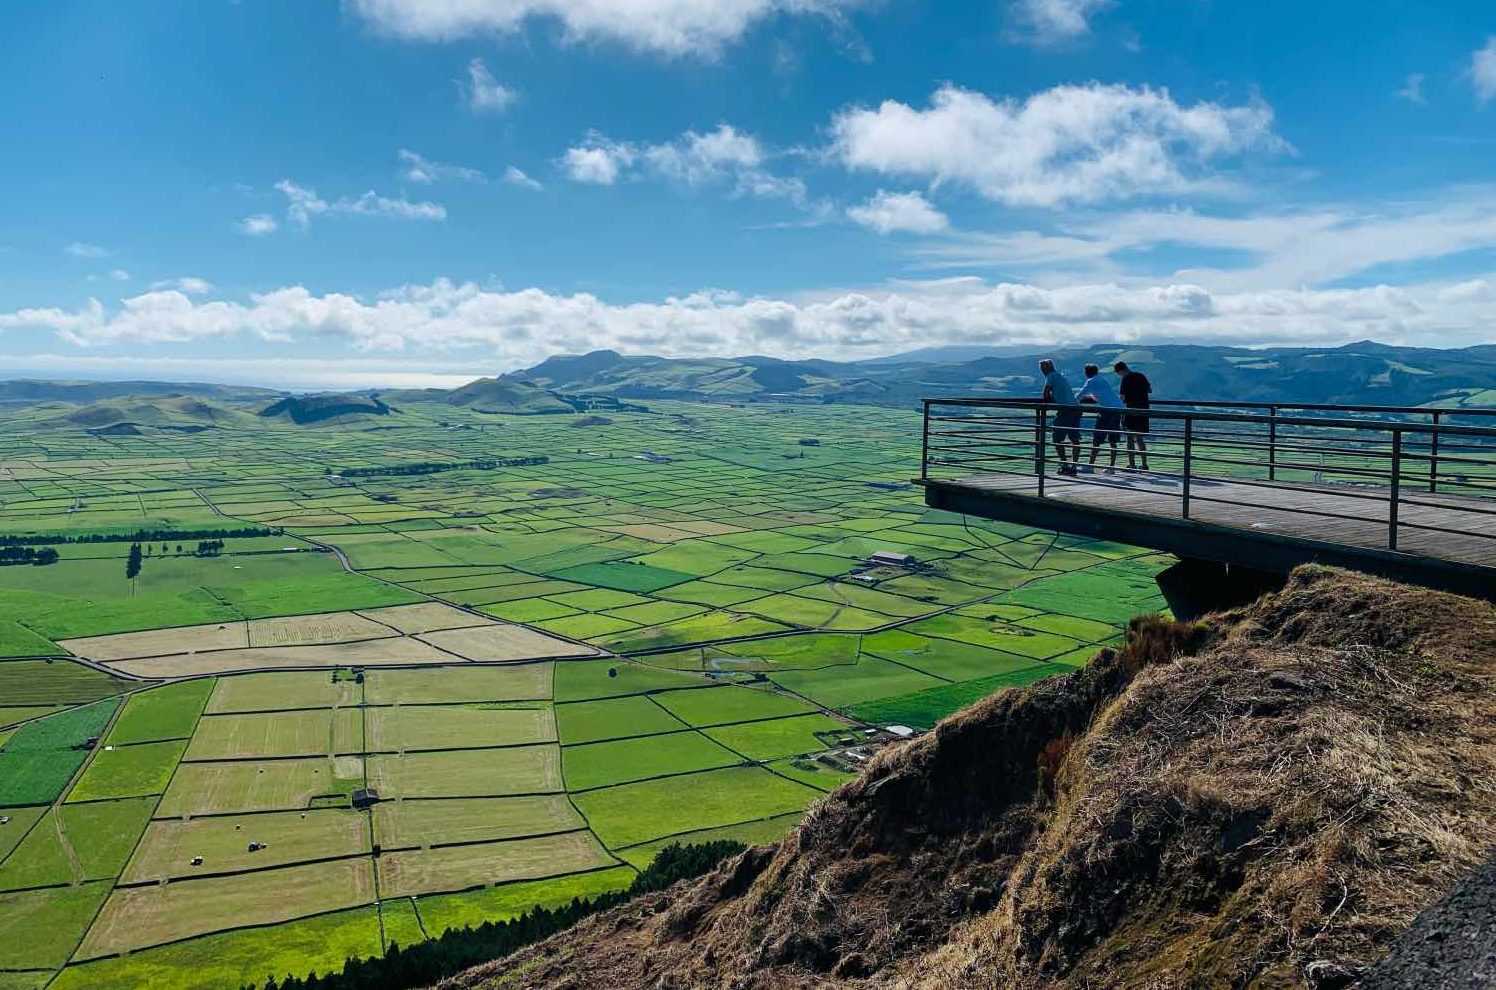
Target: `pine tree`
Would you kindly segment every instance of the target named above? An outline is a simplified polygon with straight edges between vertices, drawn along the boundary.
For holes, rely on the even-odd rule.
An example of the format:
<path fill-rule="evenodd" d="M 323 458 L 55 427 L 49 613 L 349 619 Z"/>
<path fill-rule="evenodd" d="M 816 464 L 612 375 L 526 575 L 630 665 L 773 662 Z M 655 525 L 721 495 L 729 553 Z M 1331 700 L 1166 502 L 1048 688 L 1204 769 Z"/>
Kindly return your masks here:
<path fill-rule="evenodd" d="M 142 560 L 142 549 L 139 543 L 132 543 L 127 560 L 126 569 L 126 576 L 127 580 L 132 580 L 140 573 Z"/>

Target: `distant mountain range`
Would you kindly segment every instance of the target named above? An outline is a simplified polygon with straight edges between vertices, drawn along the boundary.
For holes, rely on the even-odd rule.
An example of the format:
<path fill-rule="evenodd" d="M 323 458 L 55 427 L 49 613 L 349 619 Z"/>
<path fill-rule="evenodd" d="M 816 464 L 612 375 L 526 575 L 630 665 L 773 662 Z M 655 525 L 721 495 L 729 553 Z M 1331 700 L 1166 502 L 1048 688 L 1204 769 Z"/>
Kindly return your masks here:
<path fill-rule="evenodd" d="M 1037 352 L 1006 349 L 931 348 L 860 362 L 792 361 L 768 357 L 685 359 L 622 355 L 610 350 L 554 357 L 521 372 L 476 380 L 456 389 L 403 389 L 298 395 L 276 390 L 206 384 L 17 380 L 0 382 L 0 408 L 22 410 L 42 428 L 81 429 L 102 433 L 249 427 L 270 418 L 298 427 L 351 426 L 397 420 L 403 406 L 443 404 L 489 414 L 529 415 L 640 409 L 659 399 L 735 402 L 847 403 L 914 407 L 923 396 L 1026 396 L 1038 393 Z M 1364 342 L 1333 348 L 1244 349 L 1206 345 L 1110 345 L 1056 349 L 1047 354 L 1078 384 L 1083 365 L 1091 361 L 1107 369 L 1119 358 L 1150 375 L 1157 397 L 1291 403 L 1496 406 L 1496 344 L 1453 350 L 1400 347 Z"/>
<path fill-rule="evenodd" d="M 1084 364 L 1093 362 L 1107 369 L 1119 358 L 1150 375 L 1159 397 L 1275 402 L 1413 405 L 1429 404 L 1496 404 L 1496 344 L 1453 350 L 1397 347 L 1365 342 L 1327 349 L 1281 348 L 1254 350 L 1205 345 L 1103 346 L 1055 349 L 1047 354 L 1078 384 Z M 912 405 L 925 396 L 976 395 L 1005 396 L 1033 395 L 1038 393 L 1037 352 L 990 354 L 969 360 L 943 360 L 941 356 L 961 351 L 941 348 L 863 362 L 789 361 L 766 357 L 723 359 L 675 359 L 623 356 L 611 350 L 551 359 L 513 376 L 561 394 L 603 395 L 632 400 L 683 398 L 736 401 L 776 400 Z"/>

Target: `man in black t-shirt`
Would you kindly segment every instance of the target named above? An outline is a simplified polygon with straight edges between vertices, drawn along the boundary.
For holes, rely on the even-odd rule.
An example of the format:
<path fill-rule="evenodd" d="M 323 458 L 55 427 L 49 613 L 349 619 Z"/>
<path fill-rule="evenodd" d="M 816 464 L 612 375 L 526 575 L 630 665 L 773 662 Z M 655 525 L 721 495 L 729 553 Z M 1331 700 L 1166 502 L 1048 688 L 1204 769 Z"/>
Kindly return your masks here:
<path fill-rule="evenodd" d="M 1149 431 L 1149 416 L 1147 411 L 1150 406 L 1151 384 L 1144 373 L 1131 370 L 1125 361 L 1117 361 L 1113 370 L 1120 376 L 1119 393 L 1128 411 L 1123 415 L 1123 425 L 1126 437 L 1129 469 L 1137 469 L 1135 457 L 1140 455 L 1142 470 L 1149 470 L 1147 456 L 1146 437 Z"/>

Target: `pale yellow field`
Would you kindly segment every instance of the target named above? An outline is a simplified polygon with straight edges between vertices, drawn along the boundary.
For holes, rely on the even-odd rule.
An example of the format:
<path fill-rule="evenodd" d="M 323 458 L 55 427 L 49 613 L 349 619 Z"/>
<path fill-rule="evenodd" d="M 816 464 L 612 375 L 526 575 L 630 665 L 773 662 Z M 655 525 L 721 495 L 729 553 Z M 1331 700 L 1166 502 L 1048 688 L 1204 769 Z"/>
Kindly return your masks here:
<path fill-rule="evenodd" d="M 553 664 L 546 662 L 503 666 L 457 666 L 442 668 L 376 670 L 366 673 L 365 699 L 372 704 L 398 702 L 413 704 L 464 701 L 505 701 L 542 700 L 550 698 Z"/>
<path fill-rule="evenodd" d="M 253 648 L 206 653 L 184 654 L 114 662 L 111 666 L 122 672 L 142 677 L 159 678 L 189 677 L 223 673 L 293 668 L 438 664 L 455 662 L 452 656 L 416 639 L 404 637 L 392 637 L 384 640 L 326 645 Z"/>
<path fill-rule="evenodd" d="M 98 662 L 108 662 L 125 659 L 187 653 L 206 650 L 226 650 L 249 646 L 246 622 L 235 621 L 224 623 L 170 628 L 59 641 L 63 646 L 78 656 Z"/>
<path fill-rule="evenodd" d="M 477 845 L 391 853 L 379 860 L 381 892 L 386 898 L 464 889 L 474 886 L 476 877 L 486 884 L 545 877 L 611 865 L 616 862 L 599 844 L 590 832 L 581 831 L 561 835 Z"/>
<path fill-rule="evenodd" d="M 437 630 L 484 624 L 489 621 L 444 603 L 434 602 L 424 602 L 415 604 L 363 610 L 358 613 L 393 627 L 407 634 L 418 634 Z"/>
<path fill-rule="evenodd" d="M 358 702 L 358 685 L 348 680 L 334 682 L 329 671 L 296 671 L 292 672 L 273 672 L 250 676 L 230 676 L 218 680 L 206 711 L 211 714 L 352 705 Z"/>
<path fill-rule="evenodd" d="M 657 543 L 669 543 L 696 538 L 699 534 L 685 530 L 654 523 L 597 527 L 602 530 L 635 537 Z"/>
<path fill-rule="evenodd" d="M 75 958 L 83 960 L 235 927 L 275 923 L 309 915 L 370 903 L 375 895 L 371 859 L 363 858 L 197 880 L 191 880 L 115 890 L 89 932 Z"/>
<path fill-rule="evenodd" d="M 256 647 L 318 645 L 389 637 L 397 635 L 391 628 L 353 612 L 337 612 L 322 614 L 253 620 L 249 622 L 249 646 Z"/>
<path fill-rule="evenodd" d="M 362 713 L 356 709 L 314 709 L 314 710 L 208 716 L 200 720 L 186 754 L 188 760 L 213 760 L 239 757 L 304 756 L 359 753 L 364 751 Z"/>
<path fill-rule="evenodd" d="M 507 661 L 539 657 L 590 655 L 596 651 L 588 647 L 553 638 L 520 626 L 508 625 L 494 625 L 426 633 L 418 638 L 464 658 L 477 661 Z"/>

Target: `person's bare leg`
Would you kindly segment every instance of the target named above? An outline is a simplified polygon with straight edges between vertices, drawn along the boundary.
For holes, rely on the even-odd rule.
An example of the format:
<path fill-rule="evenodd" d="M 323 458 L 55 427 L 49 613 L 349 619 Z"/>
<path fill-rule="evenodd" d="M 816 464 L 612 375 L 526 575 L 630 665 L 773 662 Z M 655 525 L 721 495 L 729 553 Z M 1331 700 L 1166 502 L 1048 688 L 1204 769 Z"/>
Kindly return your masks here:
<path fill-rule="evenodd" d="M 1137 437 L 1137 443 L 1140 455 L 1143 471 L 1149 471 L 1146 441 L 1141 435 Z"/>
<path fill-rule="evenodd" d="M 1062 441 L 1055 441 L 1054 447 L 1057 454 L 1060 466 L 1062 472 L 1067 465 L 1064 445 Z"/>
<path fill-rule="evenodd" d="M 1136 438 L 1134 434 L 1129 433 L 1126 437 L 1126 448 L 1128 460 L 1128 470 L 1136 470 Z"/>
<path fill-rule="evenodd" d="M 1109 438 L 1110 452 L 1109 471 L 1114 473 L 1117 465 L 1118 455 L 1118 438 L 1116 433 L 1112 433 Z"/>
<path fill-rule="evenodd" d="M 1072 462 L 1076 465 L 1081 464 L 1081 444 L 1078 437 L 1073 437 L 1071 442 L 1072 450 Z"/>
<path fill-rule="evenodd" d="M 1102 442 L 1102 433 L 1098 431 L 1093 434 L 1089 459 L 1089 464 L 1094 467 L 1098 459 Z"/>

